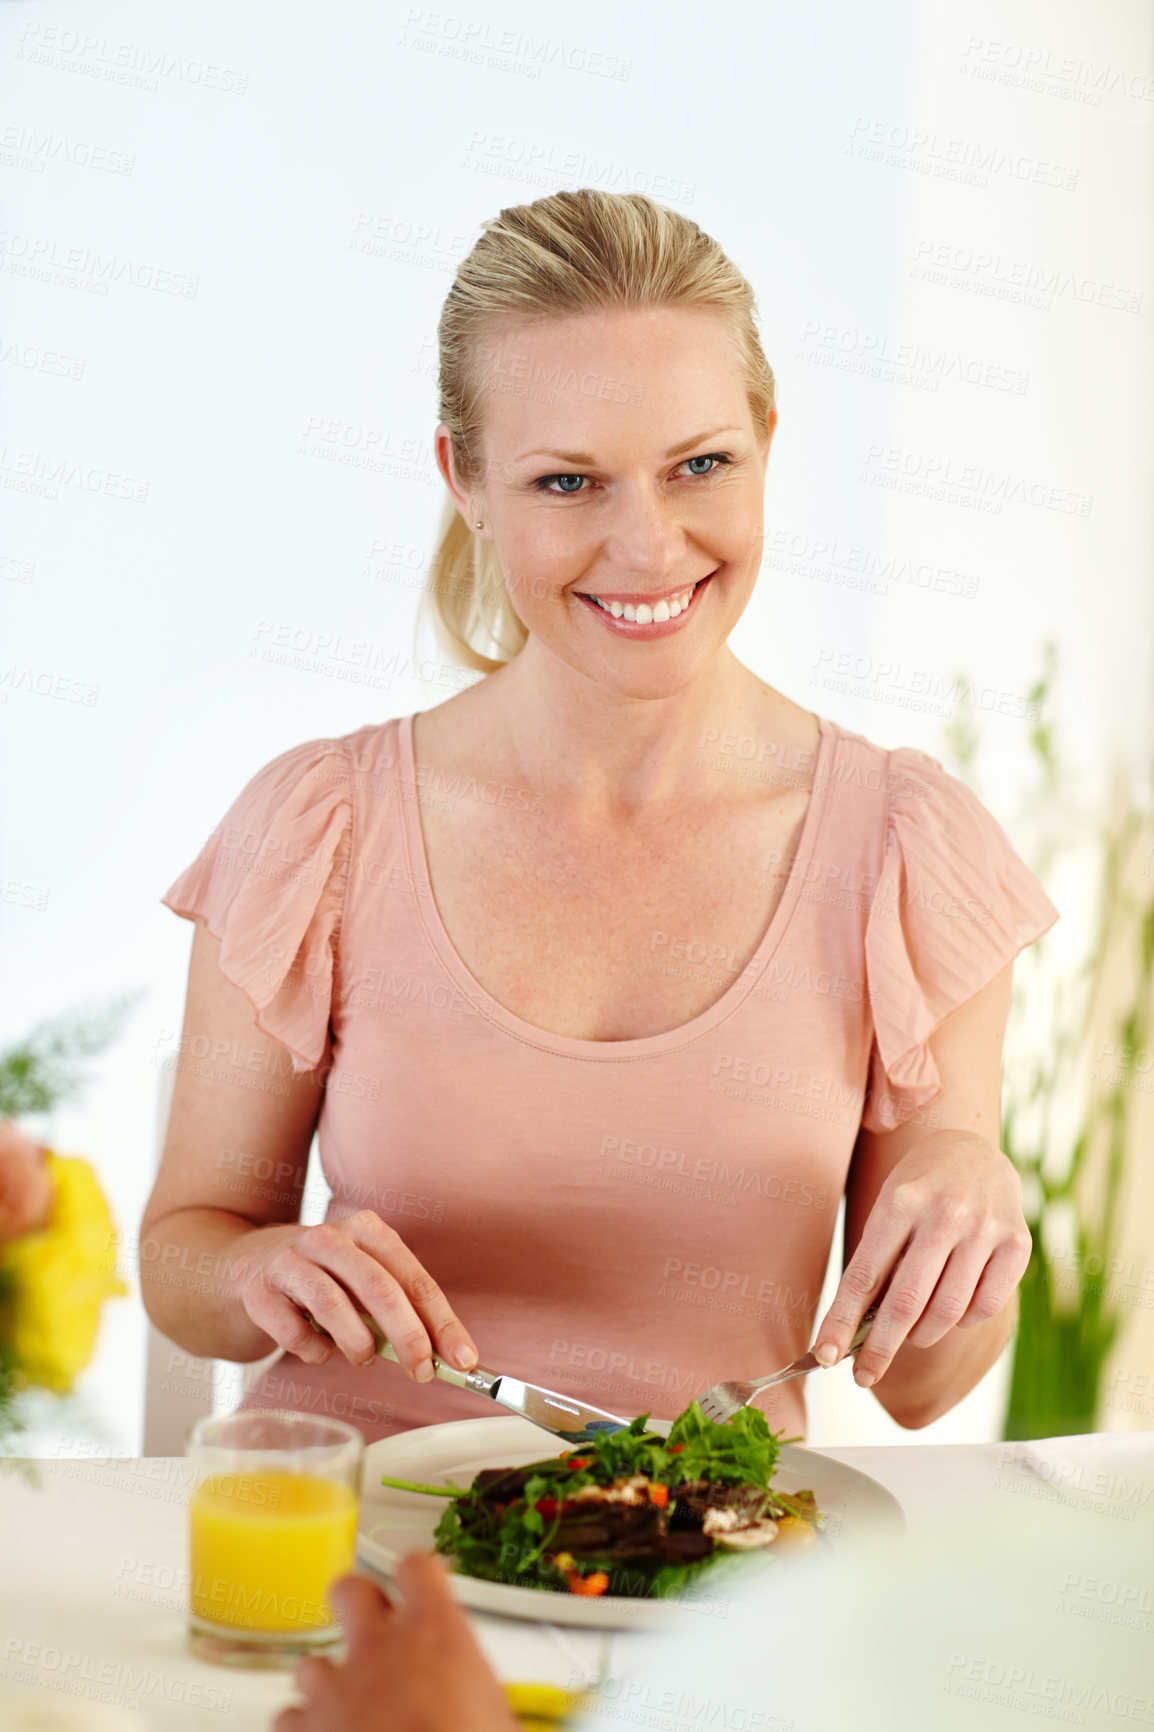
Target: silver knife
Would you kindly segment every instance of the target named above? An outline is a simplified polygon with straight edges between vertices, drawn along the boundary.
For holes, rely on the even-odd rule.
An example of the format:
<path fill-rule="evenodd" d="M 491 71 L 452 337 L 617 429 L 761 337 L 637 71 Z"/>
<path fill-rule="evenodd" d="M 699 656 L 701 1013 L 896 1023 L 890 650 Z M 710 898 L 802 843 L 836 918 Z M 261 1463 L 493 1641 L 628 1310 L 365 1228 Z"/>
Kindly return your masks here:
<path fill-rule="evenodd" d="M 488 1397 L 540 1427 L 574 1444 L 589 1443 L 598 1433 L 607 1434 L 626 1429 L 630 1422 L 572 1398 L 510 1376 L 490 1371 L 478 1365 L 468 1371 L 458 1370 L 435 1355 L 432 1360 L 436 1378 Z M 372 1333 L 378 1356 L 399 1363 L 398 1355 L 374 1318 L 358 1308 L 357 1314 Z M 303 1315 L 317 1333 L 330 1340 L 332 1336 L 305 1310 Z"/>

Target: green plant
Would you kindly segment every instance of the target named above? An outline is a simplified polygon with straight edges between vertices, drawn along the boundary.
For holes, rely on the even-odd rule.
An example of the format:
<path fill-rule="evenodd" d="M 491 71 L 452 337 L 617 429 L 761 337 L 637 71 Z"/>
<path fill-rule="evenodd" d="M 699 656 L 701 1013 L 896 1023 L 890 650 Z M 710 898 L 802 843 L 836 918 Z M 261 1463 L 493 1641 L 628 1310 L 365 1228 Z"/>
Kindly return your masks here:
<path fill-rule="evenodd" d="M 0 1054 L 0 1116 L 15 1118 L 21 1114 L 46 1112 L 60 1102 L 75 1099 L 83 1088 L 82 1062 L 107 1048 L 121 1030 L 133 1006 L 143 995 L 143 989 L 117 997 L 98 1009 L 67 1012 L 36 1024 L 26 1037 Z"/>
<path fill-rule="evenodd" d="M 1098 894 L 1093 936 L 1081 967 L 1063 974 L 1053 966 L 1048 933 L 1021 957 L 1014 992 L 1015 1012 L 1032 996 L 1035 1015 L 1031 1026 L 1012 1020 L 1003 1093 L 1002 1147 L 1023 1177 L 1023 1207 L 1034 1242 L 1021 1287 L 1003 1437 L 1023 1439 L 1093 1431 L 1104 1365 L 1119 1331 L 1120 1314 L 1103 1275 L 1115 1254 L 1120 1194 L 1131 1130 L 1135 1057 L 1149 1049 L 1151 1029 L 1150 967 L 1154 957 L 1154 894 L 1145 899 L 1126 887 L 1129 861 L 1146 820 L 1132 796 L 1121 800 L 1113 815 L 1088 822 L 1079 812 L 1062 769 L 1050 706 L 1058 659 L 1055 643 L 1045 644 L 1042 674 L 1030 690 L 1028 743 L 1037 780 L 1025 803 L 1036 831 L 1030 865 L 1044 885 L 1066 846 L 1093 836 L 1098 864 Z M 1086 1059 L 1094 1027 L 1110 1029 L 1119 1062 L 1107 1075 L 1093 1069 L 1079 1105 L 1073 1106 L 1068 1083 Z M 964 714 L 946 729 L 946 748 L 968 783 L 974 784 L 980 739 L 970 714 Z M 1140 950 L 1133 984 L 1112 1007 L 1104 1001 L 1104 963 L 1130 940 Z M 1091 1161 L 1101 1161 L 1093 1189 L 1088 1182 Z"/>

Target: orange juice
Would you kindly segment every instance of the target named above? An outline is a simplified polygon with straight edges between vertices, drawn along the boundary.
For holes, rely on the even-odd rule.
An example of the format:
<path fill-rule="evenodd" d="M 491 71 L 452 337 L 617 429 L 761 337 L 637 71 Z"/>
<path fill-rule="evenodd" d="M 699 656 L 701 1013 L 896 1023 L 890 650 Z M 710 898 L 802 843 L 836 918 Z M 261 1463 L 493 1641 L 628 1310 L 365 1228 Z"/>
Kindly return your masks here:
<path fill-rule="evenodd" d="M 261 1631 L 297 1631 L 331 1625 L 336 1619 L 326 1597 L 332 1582 L 354 1568 L 358 1497 L 349 1484 L 289 1471 L 210 1474 L 195 1487 L 190 1502 L 190 1607 L 196 1617 L 228 1628 Z"/>

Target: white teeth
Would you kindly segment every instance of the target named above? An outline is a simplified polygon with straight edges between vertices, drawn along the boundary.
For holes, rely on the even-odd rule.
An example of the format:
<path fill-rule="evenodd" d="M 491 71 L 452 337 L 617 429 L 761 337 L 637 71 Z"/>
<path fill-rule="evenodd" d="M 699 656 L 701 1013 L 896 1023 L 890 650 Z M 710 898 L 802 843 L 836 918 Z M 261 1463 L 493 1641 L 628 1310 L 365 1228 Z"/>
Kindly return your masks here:
<path fill-rule="evenodd" d="M 696 586 L 692 586 L 670 598 L 661 600 L 652 606 L 648 604 L 621 603 L 617 601 L 607 602 L 594 595 L 589 598 L 615 618 L 642 624 L 665 621 L 677 617 L 688 608 Z"/>

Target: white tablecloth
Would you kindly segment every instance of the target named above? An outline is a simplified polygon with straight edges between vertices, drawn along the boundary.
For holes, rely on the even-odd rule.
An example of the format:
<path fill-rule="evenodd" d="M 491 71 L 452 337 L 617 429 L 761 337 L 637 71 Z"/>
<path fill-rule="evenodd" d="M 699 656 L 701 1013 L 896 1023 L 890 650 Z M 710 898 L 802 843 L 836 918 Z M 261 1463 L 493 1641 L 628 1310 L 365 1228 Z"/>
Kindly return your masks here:
<path fill-rule="evenodd" d="M 902 1503 L 910 1525 L 904 1581 L 923 1541 L 934 1563 L 915 1565 L 927 1583 L 937 1561 L 960 1560 L 949 1580 L 964 1583 L 966 1559 L 991 1558 L 991 1604 L 1034 1606 L 1072 1678 L 1048 1683 L 1034 1664 L 1035 1633 L 967 1631 L 943 1631 L 941 1660 L 927 1658 L 923 1685 L 937 1725 L 1016 1726 L 1020 1714 L 1087 1726 L 1154 1725 L 1154 1433 L 1096 1435 L 1024 1444 L 850 1448 L 822 1451 L 884 1483 Z M 83 1726 L 87 1732 L 159 1732 L 196 1727 L 265 1732 L 275 1712 L 295 1698 L 290 1673 L 248 1672 L 201 1663 L 186 1651 L 187 1465 L 183 1458 L 36 1461 L 41 1487 L 28 1486 L 9 1466 L 0 1471 L 0 1726 Z M 820 1611 L 799 1638 L 775 1642 L 785 1611 L 768 1607 L 761 1650 L 753 1655 L 740 1618 L 707 1619 L 678 1645 L 688 1684 L 661 1704 L 654 1695 L 653 1669 L 672 1679 L 657 1637 L 573 1631 L 475 1615 L 478 1637 L 499 1676 L 568 1682 L 601 1671 L 612 1683 L 591 1724 L 669 1726 L 732 1725 L 772 1732 L 824 1728 L 808 1668 L 848 1667 L 866 1629 L 898 1668 L 910 1662 L 908 1632 L 926 1609 L 932 1650 L 939 1621 L 918 1591 L 908 1607 L 892 1584 L 887 1605 L 859 1582 L 840 1628 Z M 733 1710 L 692 1701 L 693 1681 L 735 1679 L 744 1663 L 772 1671 L 792 1707 L 774 1716 L 754 1703 L 749 1682 Z M 1017 1596 L 1006 1538 L 1016 1532 L 1030 1542 Z M 18 1695 L 45 1705 L 41 1719 L 16 1720 Z M 997 1698 L 1003 1686 L 1017 1690 L 1017 1706 Z M 1149 1709 L 1140 1693 L 1145 1663 Z M 875 1722 L 859 1713 L 858 1730 Z"/>

